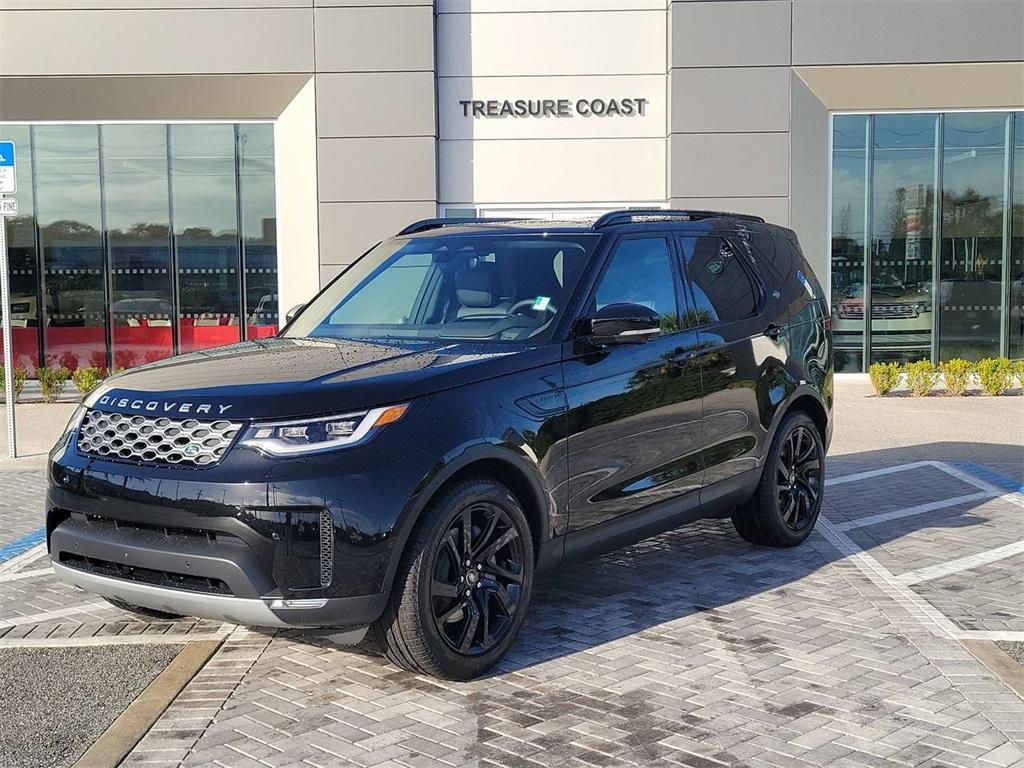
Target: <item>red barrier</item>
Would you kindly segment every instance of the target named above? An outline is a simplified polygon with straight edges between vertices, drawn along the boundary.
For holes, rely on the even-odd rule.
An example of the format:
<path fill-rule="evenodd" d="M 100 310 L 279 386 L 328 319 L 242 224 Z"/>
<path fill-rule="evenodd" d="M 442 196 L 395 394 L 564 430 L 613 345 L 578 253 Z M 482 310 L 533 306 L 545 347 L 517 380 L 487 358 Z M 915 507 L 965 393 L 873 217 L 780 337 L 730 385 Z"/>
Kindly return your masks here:
<path fill-rule="evenodd" d="M 62 365 L 73 371 L 79 367 L 92 366 L 102 368 L 106 366 L 106 356 L 104 330 L 102 326 L 71 327 L 51 326 L 45 329 L 45 345 L 47 361 L 50 366 Z M 118 325 L 113 328 L 114 356 L 114 368 L 127 368 L 169 357 L 172 351 L 172 328 L 168 326 L 126 326 Z M 201 326 L 183 324 L 180 329 L 180 353 L 232 344 L 240 340 L 240 327 L 231 325 Z M 39 364 L 37 327 L 16 327 L 12 329 L 13 354 L 15 365 L 26 369 L 31 378 Z M 247 336 L 251 339 L 269 338 L 277 333 L 277 326 L 246 326 Z M 2 339 L 0 339 L 0 354 L 2 354 Z"/>

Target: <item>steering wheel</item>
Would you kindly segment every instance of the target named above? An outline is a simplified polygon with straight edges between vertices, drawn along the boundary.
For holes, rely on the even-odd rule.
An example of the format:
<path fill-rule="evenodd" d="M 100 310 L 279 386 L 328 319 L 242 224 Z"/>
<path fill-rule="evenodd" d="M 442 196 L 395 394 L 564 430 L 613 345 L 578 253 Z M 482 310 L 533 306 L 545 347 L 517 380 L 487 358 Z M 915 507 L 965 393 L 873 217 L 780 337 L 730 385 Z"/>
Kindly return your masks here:
<path fill-rule="evenodd" d="M 519 314 L 521 309 L 528 308 L 533 308 L 536 299 L 525 299 L 515 303 L 508 311 L 508 315 Z M 536 311 L 544 311 L 549 312 L 554 315 L 557 314 L 557 308 L 549 302 L 543 310 L 533 310 Z"/>

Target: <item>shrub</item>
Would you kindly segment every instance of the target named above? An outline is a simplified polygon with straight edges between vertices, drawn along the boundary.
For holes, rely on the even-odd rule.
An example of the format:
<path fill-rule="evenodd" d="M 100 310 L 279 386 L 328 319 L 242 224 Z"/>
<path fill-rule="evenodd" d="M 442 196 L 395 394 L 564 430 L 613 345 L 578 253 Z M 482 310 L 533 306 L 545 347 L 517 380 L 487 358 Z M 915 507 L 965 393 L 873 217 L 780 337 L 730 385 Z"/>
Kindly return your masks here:
<path fill-rule="evenodd" d="M 1014 365 L 1016 376 L 1020 385 L 1024 388 L 1024 359 L 1015 361 Z"/>
<path fill-rule="evenodd" d="M 974 371 L 974 367 L 972 363 L 961 358 L 956 358 L 941 364 L 941 370 L 945 384 L 946 394 L 954 396 L 959 396 L 964 394 L 970 382 L 971 376 Z"/>
<path fill-rule="evenodd" d="M 934 364 L 927 360 L 922 360 L 916 362 L 908 363 L 905 367 L 907 386 L 915 396 L 926 396 L 934 386 L 939 377 L 939 373 Z"/>
<path fill-rule="evenodd" d="M 897 363 L 887 363 L 875 362 L 869 368 L 869 376 L 877 396 L 885 396 L 899 384 L 902 373 L 901 366 Z"/>
<path fill-rule="evenodd" d="M 28 375 L 27 370 L 21 366 L 15 366 L 13 374 L 14 401 L 18 402 L 25 385 Z M 0 366 L 0 401 L 6 398 L 5 386 L 6 376 L 6 370 L 4 366 Z"/>
<path fill-rule="evenodd" d="M 44 402 L 52 403 L 57 401 L 62 394 L 69 376 L 69 371 L 65 366 L 51 368 L 37 368 L 37 376 L 41 387 Z"/>
<path fill-rule="evenodd" d="M 1012 385 L 1013 371 L 1010 361 L 1005 358 L 986 358 L 977 363 L 977 372 L 981 389 L 988 395 L 997 396 L 1002 394 Z"/>
<path fill-rule="evenodd" d="M 71 376 L 73 382 L 80 393 L 84 396 L 93 390 L 103 379 L 102 370 L 97 367 L 80 367 L 75 370 Z"/>

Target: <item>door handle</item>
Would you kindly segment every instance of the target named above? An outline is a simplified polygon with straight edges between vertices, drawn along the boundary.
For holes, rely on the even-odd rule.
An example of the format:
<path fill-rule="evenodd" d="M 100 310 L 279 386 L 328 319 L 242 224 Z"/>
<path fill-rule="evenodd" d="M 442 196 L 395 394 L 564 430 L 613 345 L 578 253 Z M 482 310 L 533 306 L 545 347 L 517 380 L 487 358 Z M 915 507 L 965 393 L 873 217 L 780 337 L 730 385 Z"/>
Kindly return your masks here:
<path fill-rule="evenodd" d="M 764 332 L 765 336 L 771 339 L 776 339 L 787 330 L 785 327 L 772 323 L 767 326 Z"/>

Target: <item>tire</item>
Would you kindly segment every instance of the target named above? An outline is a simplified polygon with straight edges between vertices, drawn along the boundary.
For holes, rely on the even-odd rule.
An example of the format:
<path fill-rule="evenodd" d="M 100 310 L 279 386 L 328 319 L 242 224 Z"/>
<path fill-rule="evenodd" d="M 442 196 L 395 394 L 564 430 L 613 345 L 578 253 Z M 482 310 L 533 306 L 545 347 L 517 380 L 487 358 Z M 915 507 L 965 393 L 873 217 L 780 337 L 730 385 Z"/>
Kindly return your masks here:
<path fill-rule="evenodd" d="M 104 597 L 103 599 L 119 609 L 149 619 L 154 619 L 166 621 L 170 620 L 172 621 L 182 618 L 180 614 L 175 614 L 139 606 L 125 602 L 116 598 Z"/>
<path fill-rule="evenodd" d="M 374 643 L 394 664 L 413 672 L 452 680 L 467 680 L 478 676 L 501 659 L 516 637 L 524 619 L 533 582 L 534 554 L 531 531 L 521 505 L 507 487 L 485 476 L 459 481 L 442 490 L 423 514 L 402 555 L 389 602 L 381 618 L 371 627 Z M 468 550 L 463 537 L 467 529 L 471 532 Z"/>
<path fill-rule="evenodd" d="M 796 411 L 786 415 L 777 429 L 757 490 L 750 501 L 734 510 L 731 520 L 740 536 L 753 544 L 775 547 L 793 547 L 803 542 L 811 533 L 821 510 L 824 487 L 824 450 L 821 436 L 814 422 L 804 412 Z"/>

